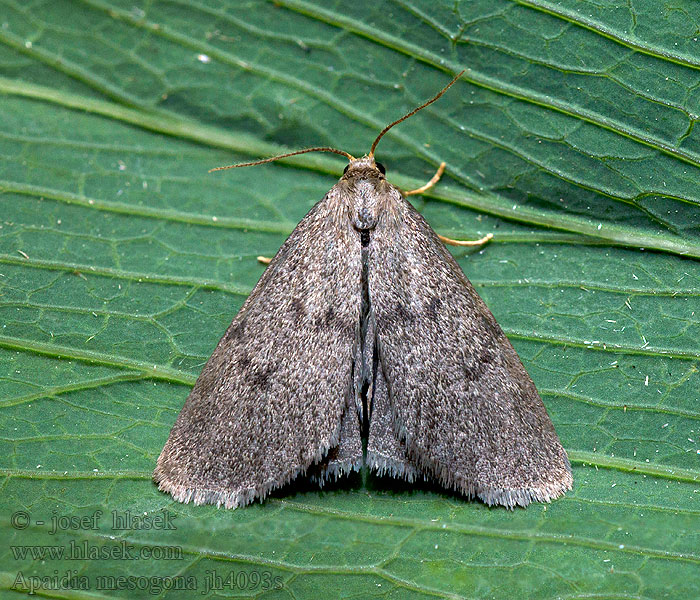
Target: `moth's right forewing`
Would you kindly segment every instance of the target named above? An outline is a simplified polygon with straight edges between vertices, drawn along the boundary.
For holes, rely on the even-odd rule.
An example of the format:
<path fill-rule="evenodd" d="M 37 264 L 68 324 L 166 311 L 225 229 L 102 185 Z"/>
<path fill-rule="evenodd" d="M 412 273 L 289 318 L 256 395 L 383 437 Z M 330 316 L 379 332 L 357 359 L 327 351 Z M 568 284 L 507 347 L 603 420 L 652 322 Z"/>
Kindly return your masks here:
<path fill-rule="evenodd" d="M 340 441 L 342 416 L 354 407 L 351 370 L 358 336 L 361 284 L 360 241 L 344 211 L 344 202 L 335 188 L 309 211 L 280 249 L 210 357 L 178 417 L 157 463 L 154 477 L 161 489 L 170 492 L 178 501 L 239 506 L 260 498 L 321 461 Z M 358 429 L 354 429 L 358 439 L 343 445 L 342 459 L 316 468 L 319 478 L 327 477 L 323 469 L 333 468 L 333 475 L 362 463 Z"/>
<path fill-rule="evenodd" d="M 369 296 L 376 323 L 378 358 L 388 389 L 394 428 L 412 463 L 426 476 L 435 478 L 447 487 L 469 496 L 478 496 L 490 504 L 525 505 L 534 500 L 551 500 L 571 488 L 571 474 L 568 460 L 538 393 L 508 339 L 447 250 L 419 213 L 404 198 L 398 198 L 393 211 L 388 211 L 371 236 L 369 267 Z M 393 452 L 397 464 L 401 454 Z"/>

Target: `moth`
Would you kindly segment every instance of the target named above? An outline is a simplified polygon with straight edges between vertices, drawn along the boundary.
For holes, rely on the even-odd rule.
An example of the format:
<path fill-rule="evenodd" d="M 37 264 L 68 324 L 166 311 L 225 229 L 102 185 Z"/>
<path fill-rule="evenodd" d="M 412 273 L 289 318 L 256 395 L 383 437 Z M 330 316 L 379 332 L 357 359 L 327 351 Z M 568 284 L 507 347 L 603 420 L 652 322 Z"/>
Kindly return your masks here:
<path fill-rule="evenodd" d="M 306 214 L 276 254 L 206 363 L 173 427 L 155 466 L 154 481 L 178 501 L 237 508 L 258 499 L 303 474 L 322 484 L 364 467 L 375 473 L 413 481 L 424 478 L 470 498 L 511 508 L 556 498 L 572 487 L 570 463 L 535 387 L 506 336 L 439 237 L 405 197 L 429 186 L 405 193 L 387 181 L 384 167 L 373 157 L 378 142 L 389 129 L 438 99 L 460 76 L 462 72 L 433 98 L 388 126 L 377 136 L 368 154 L 359 158 L 333 148 L 312 148 L 238 166 L 248 166 L 310 151 L 325 151 L 343 155 L 350 161 L 338 183 Z"/>

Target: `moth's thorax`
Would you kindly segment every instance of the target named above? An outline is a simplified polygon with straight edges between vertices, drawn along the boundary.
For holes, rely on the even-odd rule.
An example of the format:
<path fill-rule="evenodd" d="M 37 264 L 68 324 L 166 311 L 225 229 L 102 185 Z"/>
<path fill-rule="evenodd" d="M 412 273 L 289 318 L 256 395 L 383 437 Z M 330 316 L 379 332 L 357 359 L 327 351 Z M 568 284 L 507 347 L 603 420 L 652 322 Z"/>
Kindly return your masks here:
<path fill-rule="evenodd" d="M 347 200 L 350 218 L 354 227 L 359 230 L 370 230 L 375 227 L 393 191 L 393 186 L 387 182 L 384 175 L 377 166 L 373 158 L 369 157 L 365 157 L 351 161 L 339 184 L 343 189 Z"/>

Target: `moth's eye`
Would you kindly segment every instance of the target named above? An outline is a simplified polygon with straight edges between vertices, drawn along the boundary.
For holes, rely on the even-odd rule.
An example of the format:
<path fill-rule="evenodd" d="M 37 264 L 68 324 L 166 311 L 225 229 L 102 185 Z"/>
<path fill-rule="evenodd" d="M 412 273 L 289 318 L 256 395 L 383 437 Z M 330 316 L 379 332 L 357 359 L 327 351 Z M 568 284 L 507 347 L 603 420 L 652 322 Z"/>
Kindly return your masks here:
<path fill-rule="evenodd" d="M 349 165 L 345 166 L 343 173 L 344 174 L 348 171 Z"/>
<path fill-rule="evenodd" d="M 378 162 L 375 164 L 378 170 L 383 174 L 385 174 L 386 173 L 384 165 Z"/>

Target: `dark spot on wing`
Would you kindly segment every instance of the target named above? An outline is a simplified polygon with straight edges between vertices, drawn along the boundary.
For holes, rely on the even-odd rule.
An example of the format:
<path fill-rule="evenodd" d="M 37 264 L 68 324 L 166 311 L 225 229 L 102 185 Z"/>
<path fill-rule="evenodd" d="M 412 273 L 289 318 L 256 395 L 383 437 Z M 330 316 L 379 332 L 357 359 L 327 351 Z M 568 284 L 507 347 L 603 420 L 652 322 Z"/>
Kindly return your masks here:
<path fill-rule="evenodd" d="M 464 364 L 464 368 L 465 378 L 469 381 L 474 382 L 478 381 L 481 377 L 483 373 L 483 366 L 477 361 L 472 361 Z"/>
<path fill-rule="evenodd" d="M 241 371 L 246 371 L 249 367 L 251 363 L 250 359 L 244 350 L 236 362 L 237 368 Z"/>
<path fill-rule="evenodd" d="M 270 378 L 277 369 L 277 365 L 268 365 L 263 367 L 259 367 L 254 370 L 249 371 L 246 378 L 247 381 L 252 387 L 261 391 L 267 391 L 271 384 Z"/>
<path fill-rule="evenodd" d="M 390 328 L 397 326 L 405 327 L 413 322 L 415 317 L 411 311 L 402 302 L 397 300 L 395 304 L 386 310 L 376 310 L 377 325 L 381 328 L 385 327 Z"/>
<path fill-rule="evenodd" d="M 481 349 L 478 354 L 474 354 L 468 357 L 468 361 L 464 365 L 465 376 L 467 380 L 475 382 L 482 378 L 494 362 L 496 356 L 493 350 L 489 346 Z"/>
<path fill-rule="evenodd" d="M 429 302 L 425 306 L 425 313 L 430 320 L 437 321 L 438 315 L 442 302 L 439 297 L 432 297 Z"/>
<path fill-rule="evenodd" d="M 495 358 L 495 352 L 490 348 L 485 348 L 482 352 L 479 358 L 481 364 L 485 367 L 492 364 Z"/>
<path fill-rule="evenodd" d="M 356 330 L 355 324 L 346 320 L 336 313 L 333 306 L 329 306 L 323 314 L 318 314 L 314 320 L 314 325 L 318 331 L 331 331 L 336 332 L 346 337 L 355 336 Z"/>
<path fill-rule="evenodd" d="M 304 303 L 300 299 L 295 297 L 291 300 L 291 304 L 292 312 L 295 318 L 295 320 L 300 321 L 304 318 L 306 312 Z"/>
<path fill-rule="evenodd" d="M 393 316 L 395 320 L 401 324 L 406 324 L 410 323 L 414 320 L 414 316 L 411 312 L 410 309 L 400 302 L 397 302 L 394 308 L 394 312 Z"/>
<path fill-rule="evenodd" d="M 333 306 L 328 306 L 324 313 L 316 313 L 313 323 L 317 330 L 327 330 L 332 328 L 335 318 L 335 314 Z"/>

